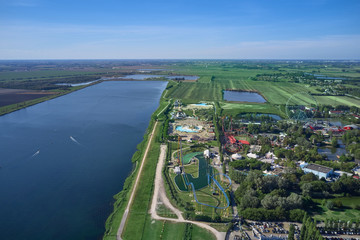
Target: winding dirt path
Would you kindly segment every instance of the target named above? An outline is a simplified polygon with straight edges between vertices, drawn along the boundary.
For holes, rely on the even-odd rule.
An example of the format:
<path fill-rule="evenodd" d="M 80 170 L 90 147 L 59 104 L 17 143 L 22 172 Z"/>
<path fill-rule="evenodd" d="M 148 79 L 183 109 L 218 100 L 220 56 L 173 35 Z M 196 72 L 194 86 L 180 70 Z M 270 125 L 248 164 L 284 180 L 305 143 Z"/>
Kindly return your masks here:
<path fill-rule="evenodd" d="M 147 145 L 138 173 L 136 179 L 131 195 L 129 199 L 128 204 L 125 210 L 119 227 L 117 233 L 117 240 L 122 240 L 121 236 L 124 229 L 129 212 L 130 207 L 133 201 L 134 196 L 139 182 L 139 179 L 141 175 L 145 161 L 147 157 L 150 146 L 155 132 L 156 126 L 157 128 L 158 121 L 156 121 L 153 128 L 151 135 L 150 133 L 150 138 Z"/>
<path fill-rule="evenodd" d="M 216 236 L 217 240 L 221 240 L 225 239 L 226 233 L 218 231 L 214 228 L 205 223 L 201 222 L 186 220 L 183 218 L 182 213 L 179 209 L 175 208 L 170 202 L 166 195 L 164 184 L 162 177 L 162 170 L 165 163 L 167 146 L 162 144 L 160 148 L 160 153 L 159 160 L 157 165 L 154 186 L 155 186 L 150 211 L 151 217 L 156 220 L 170 221 L 174 222 L 183 223 L 191 223 L 196 225 L 202 228 L 204 228 L 211 232 Z M 177 219 L 173 218 L 169 218 L 161 217 L 157 214 L 156 210 L 156 206 L 159 200 L 161 200 L 163 204 L 177 215 Z"/>

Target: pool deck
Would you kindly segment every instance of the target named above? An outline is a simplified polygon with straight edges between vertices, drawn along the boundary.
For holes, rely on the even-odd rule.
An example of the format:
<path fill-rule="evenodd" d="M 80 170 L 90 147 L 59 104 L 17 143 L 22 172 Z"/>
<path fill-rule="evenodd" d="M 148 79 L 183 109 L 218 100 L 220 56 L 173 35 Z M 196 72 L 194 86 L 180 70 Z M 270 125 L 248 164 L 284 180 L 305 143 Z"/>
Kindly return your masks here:
<path fill-rule="evenodd" d="M 213 131 L 212 122 L 208 122 L 202 121 L 192 118 L 186 118 L 188 119 L 180 120 L 175 120 L 175 122 L 170 124 L 169 134 L 172 136 L 181 136 L 183 141 L 184 140 L 190 140 L 209 141 L 214 140 L 215 136 L 215 134 Z M 178 126 L 191 126 L 200 127 L 199 132 L 188 132 L 180 131 L 175 128 Z"/>

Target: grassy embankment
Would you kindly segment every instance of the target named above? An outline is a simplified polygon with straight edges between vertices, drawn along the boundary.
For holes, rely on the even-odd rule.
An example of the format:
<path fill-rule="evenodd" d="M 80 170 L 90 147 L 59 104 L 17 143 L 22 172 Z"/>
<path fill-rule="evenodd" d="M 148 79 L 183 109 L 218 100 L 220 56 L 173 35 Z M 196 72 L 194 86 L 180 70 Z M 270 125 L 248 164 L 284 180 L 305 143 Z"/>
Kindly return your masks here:
<path fill-rule="evenodd" d="M 156 221 L 152 220 L 148 212 L 151 202 L 153 191 L 153 186 L 157 161 L 158 161 L 160 145 L 162 140 L 161 136 L 163 131 L 162 127 L 166 118 L 166 110 L 163 109 L 169 107 L 171 100 L 164 99 L 160 101 L 160 106 L 153 114 L 147 131 L 142 142 L 138 146 L 138 150 L 133 156 L 132 161 L 137 161 L 137 167 L 126 180 L 122 191 L 113 197 L 117 200 L 114 204 L 114 211 L 109 217 L 106 223 L 106 231 L 103 239 L 116 239 L 116 234 L 123 214 L 130 196 L 136 174 L 138 173 L 139 162 L 142 158 L 149 138 L 148 134 L 154 126 L 156 117 L 159 121 L 149 152 L 143 170 L 140 177 L 140 182 L 136 190 L 132 206 L 130 208 L 128 219 L 122 237 L 126 239 L 191 239 L 191 237 L 198 239 L 214 239 L 211 233 L 196 226 L 190 224 L 180 223 L 175 224 L 170 222 Z"/>

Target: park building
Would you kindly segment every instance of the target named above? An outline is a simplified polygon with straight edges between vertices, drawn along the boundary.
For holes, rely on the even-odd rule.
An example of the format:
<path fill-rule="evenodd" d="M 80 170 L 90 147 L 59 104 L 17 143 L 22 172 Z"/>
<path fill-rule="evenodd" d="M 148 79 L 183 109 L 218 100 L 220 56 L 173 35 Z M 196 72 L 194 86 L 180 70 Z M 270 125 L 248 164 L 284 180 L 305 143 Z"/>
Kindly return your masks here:
<path fill-rule="evenodd" d="M 327 179 L 326 178 L 332 177 L 330 176 L 334 174 L 333 169 L 328 167 L 316 164 L 304 164 L 302 165 L 301 165 L 304 172 L 305 173 L 312 173 L 317 176 L 319 177 L 319 179 L 323 178 Z"/>
<path fill-rule="evenodd" d="M 174 173 L 177 174 L 181 174 L 181 168 L 178 166 L 177 165 L 174 169 Z"/>
<path fill-rule="evenodd" d="M 209 149 L 207 149 L 203 152 L 205 153 L 203 153 L 205 158 L 210 158 L 211 156 Z"/>
<path fill-rule="evenodd" d="M 231 157 L 233 160 L 241 160 L 242 159 L 242 155 L 239 153 L 234 153 L 236 154 L 232 154 Z"/>

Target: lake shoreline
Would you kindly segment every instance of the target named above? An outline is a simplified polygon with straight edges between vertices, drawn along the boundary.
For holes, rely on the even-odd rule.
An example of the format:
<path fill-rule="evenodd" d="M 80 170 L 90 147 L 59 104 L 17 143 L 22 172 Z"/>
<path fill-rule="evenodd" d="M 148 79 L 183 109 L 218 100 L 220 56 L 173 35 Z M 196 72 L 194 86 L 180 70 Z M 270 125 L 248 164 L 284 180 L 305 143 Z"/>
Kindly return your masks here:
<path fill-rule="evenodd" d="M 19 110 L 24 109 L 31 106 L 37 105 L 37 104 L 63 96 L 85 88 L 102 82 L 104 81 L 98 81 L 91 83 L 91 84 L 73 87 L 75 89 L 68 90 L 70 91 L 56 93 L 48 96 L 31 100 L 27 101 L 4 106 L 0 108 L 0 110 L 4 109 L 9 108 L 3 112 L 0 112 L 0 116 L 3 116 L 10 113 L 15 112 Z M 19 104 L 23 104 L 24 102 L 25 104 L 21 106 L 16 106 Z"/>
<path fill-rule="evenodd" d="M 161 102 L 166 100 L 161 97 L 159 101 L 159 105 L 157 109 L 152 113 L 146 132 L 143 136 L 143 140 L 138 144 L 137 149 L 134 153 L 131 159 L 132 163 L 136 163 L 136 167 L 132 169 L 128 176 L 125 180 L 123 187 L 120 192 L 113 196 L 115 200 L 113 204 L 113 210 L 108 217 L 105 223 L 105 231 L 103 235 L 103 240 L 110 239 L 116 239 L 117 233 L 123 216 L 135 183 L 135 179 L 138 174 L 139 169 L 141 164 L 141 158 L 146 151 L 146 147 L 151 139 L 149 134 L 153 129 L 158 118 L 158 110 L 160 114 L 170 105 L 168 105 L 162 110 Z M 165 88 L 161 95 L 162 96 L 166 90 Z"/>
<path fill-rule="evenodd" d="M 134 147 L 126 151 L 130 154 L 126 155 L 121 155 L 120 159 L 114 155 L 110 155 L 113 156 L 110 161 L 116 161 L 113 163 L 117 165 L 127 162 L 126 166 L 127 165 L 132 165 L 132 168 L 131 166 L 125 174 L 125 172 L 121 174 L 122 170 L 120 172 L 120 178 L 116 177 L 118 180 L 113 181 L 109 183 L 106 184 L 109 185 L 113 185 L 113 187 L 110 187 L 116 190 L 112 192 L 109 199 L 108 197 L 107 203 L 102 205 L 106 205 L 110 207 L 107 211 L 102 222 L 103 223 L 97 222 L 91 222 L 91 224 L 96 224 L 99 226 L 101 225 L 103 230 L 100 230 L 96 235 L 92 235 L 93 230 L 89 229 L 87 229 L 91 231 L 88 231 L 84 232 L 85 236 L 92 236 L 95 238 L 101 238 L 104 236 L 105 230 L 105 226 L 108 221 L 107 219 L 111 218 L 114 214 L 114 212 L 120 212 L 116 210 L 114 211 L 112 204 L 114 207 L 119 206 L 117 201 L 115 200 L 114 202 L 114 198 L 126 202 L 127 198 L 126 199 L 127 189 L 131 188 L 131 187 L 133 183 L 132 179 L 134 175 L 138 170 L 138 166 L 141 161 L 138 161 L 138 157 L 142 155 L 143 149 L 142 147 L 145 145 L 148 140 L 149 136 L 148 134 L 150 128 L 152 128 L 153 124 L 158 112 L 164 109 L 164 105 L 160 105 L 160 102 L 162 102 L 161 96 L 163 95 L 165 91 L 166 84 L 165 82 L 149 83 L 148 84 L 144 83 L 137 83 L 133 82 L 129 81 L 128 82 L 123 84 L 119 82 L 117 83 L 111 83 L 111 81 L 106 81 L 109 83 L 103 83 L 106 84 L 99 89 L 111 90 L 110 91 L 108 95 L 105 91 L 105 95 L 113 96 L 118 95 L 117 99 L 119 99 L 119 101 L 123 102 L 122 98 L 129 96 L 134 96 L 128 92 L 123 92 L 126 94 L 122 94 L 123 90 L 120 90 L 119 94 L 117 94 L 119 91 L 110 86 L 116 85 L 121 87 L 119 88 L 122 89 L 125 88 L 120 86 L 132 86 L 131 89 L 135 89 L 136 93 L 140 94 L 141 98 L 137 98 L 139 103 L 139 101 L 143 101 L 143 93 L 153 89 L 152 91 L 155 91 L 156 95 L 156 97 L 154 94 L 154 97 L 150 97 L 148 102 L 151 102 L 152 108 L 147 116 L 147 119 L 141 118 L 143 117 L 138 118 L 140 122 L 142 122 L 143 126 L 141 132 L 142 133 L 138 132 L 137 134 L 139 138 L 136 142 L 134 142 L 133 146 Z M 83 93 L 78 93 L 74 95 L 72 95 L 70 99 L 67 99 L 65 106 L 62 101 L 56 100 L 55 102 L 51 101 L 52 102 L 41 106 L 41 108 L 49 109 L 49 107 L 54 105 L 54 103 L 57 103 L 57 106 L 63 106 L 62 108 L 64 108 L 67 114 L 66 118 L 68 118 L 68 116 L 75 116 L 73 113 L 77 115 L 76 116 L 75 121 L 75 123 L 78 123 L 80 118 L 77 116 L 80 116 L 78 112 L 79 111 L 71 112 L 70 112 L 66 109 L 69 109 L 67 104 L 70 104 L 70 107 L 72 102 L 76 103 L 80 103 L 81 109 L 83 109 L 82 113 L 83 112 L 90 108 L 83 105 L 81 104 L 88 103 L 88 99 L 94 99 L 94 96 L 98 97 L 99 96 L 98 91 L 98 87 L 94 88 L 91 88 L 85 92 Z M 65 143 L 67 145 L 71 146 L 71 150 L 73 148 L 80 152 L 87 160 L 87 155 L 83 155 L 83 150 L 84 152 L 83 146 L 89 146 L 89 138 L 87 139 L 83 137 L 86 135 L 80 135 L 79 132 L 74 132 L 74 129 L 71 129 L 70 131 L 63 136 L 62 137 L 60 141 Z M 36 148 L 36 149 L 38 153 L 40 148 L 42 152 L 38 155 L 36 155 L 36 159 L 35 160 L 35 155 L 33 155 L 34 160 L 32 162 L 32 166 L 36 169 L 35 165 L 40 163 L 40 161 L 44 161 L 43 160 L 46 155 L 48 151 L 49 153 L 48 149 L 44 148 L 45 145 L 40 144 L 40 142 L 34 141 L 37 143 L 31 143 L 36 147 L 30 147 L 29 149 L 25 149 L 24 152 L 25 152 L 31 156 L 33 150 L 31 150 Z M 40 116 L 38 111 L 39 107 L 35 107 L 21 113 L 23 115 L 19 115 L 19 113 L 16 113 L 16 115 L 9 115 L 10 119 L 16 117 L 15 125 L 18 122 L 22 122 L 22 118 L 20 117 L 19 119 L 19 116 L 30 116 L 30 113 L 34 118 L 43 119 L 50 119 L 48 118 L 44 118 Z M 58 135 L 64 135 L 63 132 L 65 131 L 55 131 L 59 129 L 56 128 L 53 132 L 53 127 L 50 127 L 51 133 L 50 135 L 49 135 L 52 139 L 55 135 L 57 140 L 58 138 L 59 140 Z M 133 101 L 132 102 L 130 98 L 129 101 L 127 105 L 127 108 L 132 108 L 134 113 L 136 114 L 132 116 L 140 116 L 139 113 L 135 113 L 136 112 L 140 112 L 135 109 L 139 109 L 136 107 L 132 107 Z M 55 119 L 60 120 L 65 116 L 58 111 L 61 109 L 55 108 L 54 111 L 55 115 Z M 65 167 L 59 171 L 64 170 L 66 174 L 68 172 L 66 165 L 63 161 L 59 161 L 55 162 L 58 163 Z M 30 123 L 37 126 L 41 126 L 41 128 L 43 128 L 42 126 L 46 126 L 46 124 L 44 124 L 44 125 L 39 122 L 31 120 Z M 71 99 L 76 99 L 77 96 L 83 96 L 82 101 L 78 101 L 70 100 Z M 51 167 L 51 170 L 56 169 L 54 164 L 50 164 L 50 165 L 45 164 L 47 168 Z M 101 111 L 94 111 L 97 112 L 98 117 L 103 118 L 104 115 L 100 114 L 100 112 L 104 109 L 102 108 L 101 107 Z M 92 118 L 94 119 L 90 120 L 96 124 L 98 124 L 99 118 Z M 103 156 L 103 155 L 101 151 L 95 151 L 96 155 Z M 7 163 L 6 168 L 3 169 L 9 171 L 9 169 L 14 170 L 12 169 L 11 169 L 9 163 L 8 165 Z M 119 132 L 117 133 L 107 137 L 106 138 L 107 139 L 110 137 L 117 137 Z M 100 206 L 98 211 L 100 211 L 100 214 L 104 211 L 102 206 Z M 124 124 L 121 120 L 121 123 L 117 123 L 120 122 L 115 120 L 114 124 L 118 124 L 122 125 Z M 50 126 L 54 124 L 54 121 L 50 120 L 51 121 L 45 120 L 45 122 L 47 121 L 51 124 Z M 10 123 L 9 118 L 5 118 L 4 121 Z M 112 129 L 112 124 L 108 125 L 107 129 Z M 128 133 L 127 129 L 125 132 L 121 131 L 122 135 L 126 134 Z M 118 188 L 119 183 L 119 179 L 123 183 Z M 76 236 L 80 234 L 81 235 L 83 231 L 79 231 L 76 235 Z M 130 120 L 129 124 L 134 124 L 133 120 Z M 86 126 L 86 129 L 90 132 L 89 126 Z M 5 132 L 4 135 L 5 137 L 10 135 Z M 90 95 L 87 94 L 89 91 L 94 94 Z M 26 230 L 22 232 L 18 234 L 25 234 Z M 116 114 L 121 117 L 121 112 L 120 112 Z M 10 151 L 6 151 L 8 155 L 9 156 L 10 156 Z M 36 171 L 32 171 L 32 174 L 36 174 L 37 170 Z M 24 184 L 19 184 L 16 186 L 24 186 Z M 95 137 L 94 133 L 95 132 L 91 131 L 92 135 Z M 112 133 L 116 133 L 113 131 L 118 131 L 119 129 L 117 130 L 112 130 Z M 104 131 L 98 131 L 103 135 Z M 85 85 L 87 86 L 82 86 L 82 88 L 81 89 L 86 87 L 90 85 Z M 46 116 L 48 115 L 48 111 L 45 111 Z M 52 234 L 52 228 L 51 230 L 48 234 Z M 60 183 L 62 187 L 64 186 L 62 182 Z M 9 223 L 9 225 L 12 228 L 13 225 Z M 20 158 L 16 157 L 17 159 L 21 159 L 22 157 L 21 155 Z M 18 178 L 20 182 L 22 181 L 21 178 Z M 92 104 L 88 104 L 87 106 L 92 106 Z M 110 172 L 110 175 L 113 176 L 113 173 Z M 53 145 L 57 145 L 55 141 Z M 70 230 L 68 233 L 63 235 L 66 235 L 70 233 Z M 122 141 L 120 141 L 119 144 L 122 144 Z M 95 157 L 94 159 L 100 159 L 96 157 Z M 93 83 L 95 84 L 99 83 L 101 82 L 96 82 L 98 83 Z M 10 133 L 13 130 L 9 130 Z M 75 136 L 72 139 L 71 136 Z M 47 142 L 43 143 L 47 145 Z M 83 185 L 83 182 L 79 183 Z M 113 184 L 111 183 L 115 183 L 115 187 Z M 109 187 L 105 186 L 103 187 L 107 188 Z M 65 212 L 67 208 L 64 208 Z M 7 234 L 5 230 L 4 234 Z M 58 116 L 62 117 L 59 119 Z M 129 141 L 128 140 L 124 142 L 124 143 Z M 51 110 L 50 115 L 52 115 Z M 87 121 L 85 117 L 84 120 Z M 41 219 L 41 216 L 38 218 Z M 109 99 L 113 99 L 112 97 Z M 60 105 L 59 105 L 60 101 L 61 103 Z M 95 102 L 96 104 L 99 102 Z M 37 133 L 39 132 L 37 129 Z M 134 130 L 130 130 L 128 131 L 132 131 Z M 69 137 L 70 135 L 70 139 L 69 141 Z M 65 149 L 69 149 L 68 147 Z M 65 151 L 61 151 L 62 153 Z M 6 159 L 6 155 L 4 155 Z M 131 158 L 131 162 L 129 161 Z M 96 162 L 100 164 L 98 161 Z M 10 189 L 12 188 L 8 188 L 6 189 Z M 107 111 L 108 113 L 108 110 L 104 110 Z M 78 128 L 74 128 L 77 129 L 78 131 Z M 40 156 L 41 158 L 37 157 Z M 106 108 L 109 109 L 109 107 Z M 105 170 L 104 173 L 106 173 Z M 6 184 L 3 185 L 6 186 Z M 108 106 L 110 105 L 105 105 Z M 35 134 L 30 134 L 33 135 Z M 105 140 L 105 135 L 104 137 Z M 97 165 L 92 165 L 95 166 Z M 76 176 L 78 175 L 73 175 Z M 103 198 L 105 197 L 100 197 Z M 111 203 L 111 208 L 110 206 Z M 107 208 L 109 207 L 104 207 Z M 49 224 L 51 223 L 46 223 Z M 90 226 L 92 225 L 87 225 Z"/>

